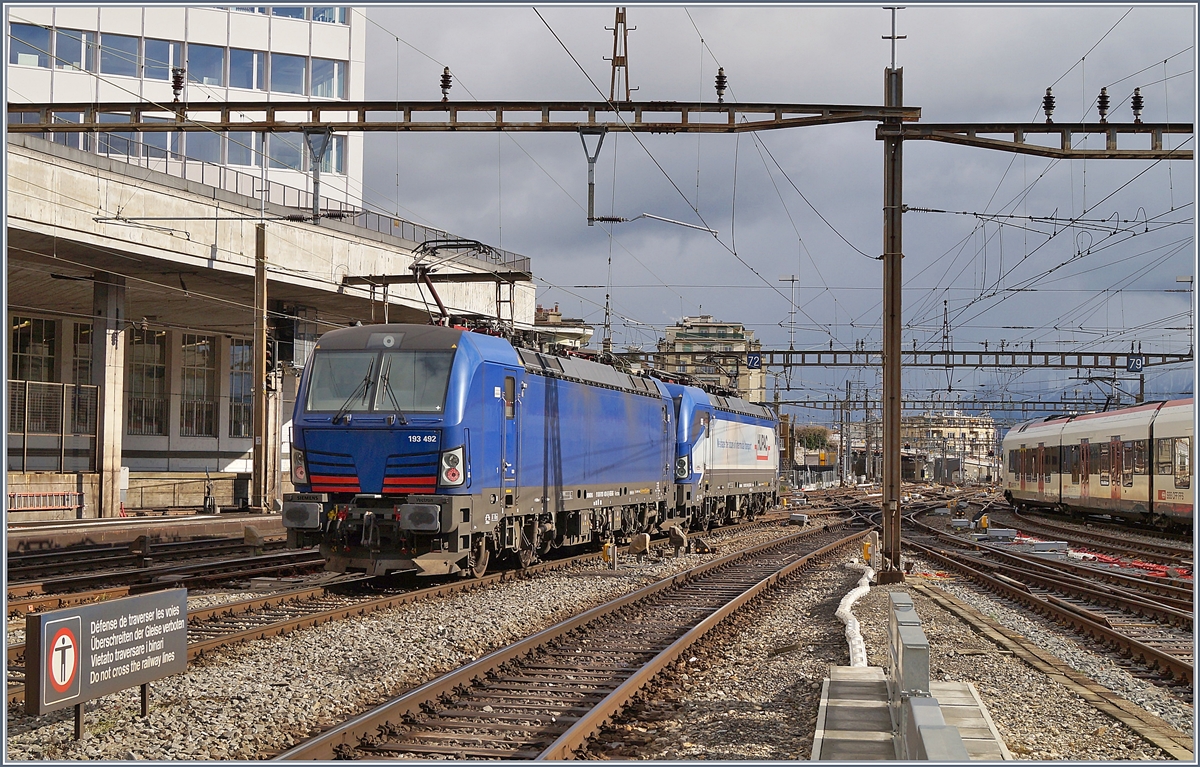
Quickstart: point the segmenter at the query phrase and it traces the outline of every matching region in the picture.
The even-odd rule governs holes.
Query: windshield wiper
[[[333,416],[332,422],[335,426],[347,412],[355,399],[362,397],[365,401],[371,382],[373,367],[372,363],[363,379]]]
[[[392,360],[389,358],[386,362],[380,377],[380,384],[382,388],[387,394],[398,415],[401,425],[407,425],[407,420],[399,403],[394,393],[391,389],[389,383]]]

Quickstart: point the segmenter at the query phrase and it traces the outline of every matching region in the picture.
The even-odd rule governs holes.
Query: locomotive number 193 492
[[[435,443],[438,439],[436,435],[410,435],[407,440],[411,443]]]

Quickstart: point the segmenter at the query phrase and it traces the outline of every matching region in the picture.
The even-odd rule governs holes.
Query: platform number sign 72
[[[1145,359],[1144,355],[1139,354],[1135,355],[1130,355],[1127,357],[1126,372],[1139,373],[1143,371],[1145,363]]]
[[[753,370],[761,369],[762,363],[761,353],[752,352],[747,355],[747,368]]]

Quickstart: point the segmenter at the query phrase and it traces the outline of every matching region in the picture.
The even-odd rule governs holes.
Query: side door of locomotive
[[[518,489],[519,397],[520,387],[518,371],[509,367],[488,365],[484,389],[484,422],[488,451],[478,462],[483,464],[488,481],[488,486],[497,488],[502,513],[512,510],[518,503],[517,493]]]

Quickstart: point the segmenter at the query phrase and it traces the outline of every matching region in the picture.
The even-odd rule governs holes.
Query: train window
[[[1071,445],[1066,447],[1066,456],[1070,471],[1072,484],[1078,484],[1080,480],[1080,463],[1079,458],[1080,450],[1080,446],[1076,445]]]
[[[1110,447],[1109,443],[1099,444],[1099,463],[1100,483],[1103,487],[1109,485],[1110,473]]]
[[[1161,438],[1156,440],[1156,450],[1155,461],[1157,465],[1156,474],[1161,475],[1169,475],[1173,473],[1173,464],[1174,460],[1173,451],[1173,438]]]
[[[1017,450],[1010,450],[1008,453],[1008,465],[1010,474],[1014,475],[1018,474],[1018,454]]]
[[[1149,440],[1139,440],[1134,442],[1133,470],[1135,474],[1142,475],[1149,474],[1147,457],[1149,448]]]
[[[1175,472],[1175,488],[1180,489],[1190,489],[1191,468],[1190,443],[1190,437],[1179,437],[1174,440]]]
[[[1125,487],[1133,487],[1134,463],[1134,441],[1124,441],[1122,446],[1123,452],[1121,467],[1122,473],[1122,482]]]
[[[1099,473],[1100,461],[1100,444],[1089,444],[1089,473],[1095,475]]]
[[[504,401],[505,415],[506,419],[513,419],[515,416],[515,378],[511,377],[505,377],[504,388]]]
[[[375,375],[375,362],[378,355],[372,352],[334,352],[318,353],[312,361],[307,406],[308,411],[336,411],[343,408],[346,412],[368,412],[370,405],[371,384]]]

